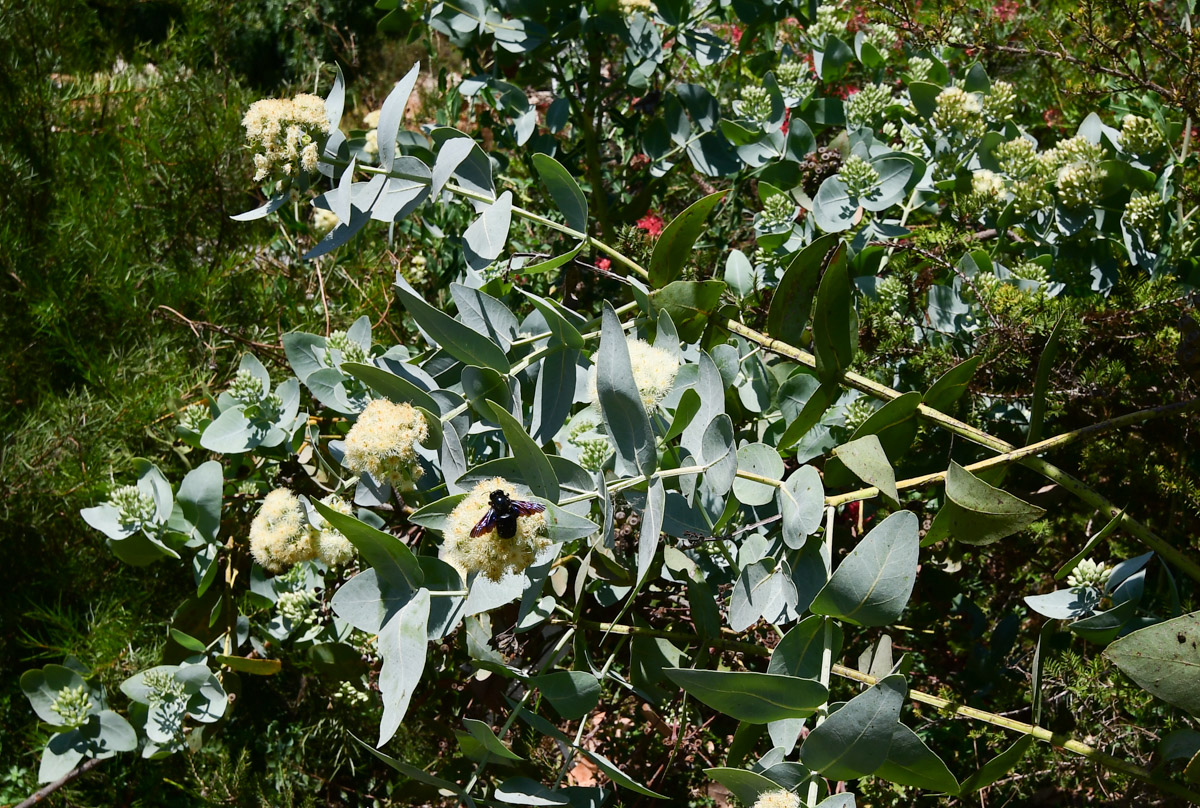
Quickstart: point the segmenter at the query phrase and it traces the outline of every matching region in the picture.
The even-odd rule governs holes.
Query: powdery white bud
[[[344,465],[356,473],[368,473],[377,480],[401,490],[410,490],[422,473],[415,445],[428,437],[428,426],[423,415],[408,403],[397,404],[384,399],[375,399],[368,404],[346,436]]]
[[[315,596],[308,590],[303,589],[279,594],[276,604],[276,613],[295,624],[305,623],[312,617],[312,607],[316,600]]]
[[[228,389],[230,396],[247,406],[259,403],[266,394],[262,380],[249,370],[243,368],[237,372]]]
[[[207,404],[193,404],[183,409],[178,416],[181,427],[190,431],[198,433],[202,431],[207,424],[211,419],[211,413]]]
[[[340,353],[341,361],[361,364],[366,362],[369,358],[366,352],[359,343],[349,338],[346,331],[338,330],[332,332],[326,340],[326,345],[329,361],[333,361],[332,351],[336,350]]]
[[[160,669],[153,669],[146,672],[142,680],[143,685],[147,688],[149,701],[155,705],[170,704],[181,701],[186,701],[186,687],[184,683],[180,682],[172,672]]]
[[[755,802],[752,808],[801,808],[802,802],[799,796],[793,793],[783,789],[762,793]]]
[[[880,116],[892,100],[891,88],[878,84],[865,85],[861,90],[850,97],[845,106],[845,114],[848,126],[854,128],[868,125]]]
[[[1015,179],[1024,179],[1037,173],[1039,168],[1036,146],[1030,141],[1023,137],[1017,137],[996,147],[994,154],[1002,171]]]
[[[845,416],[845,428],[851,433],[857,430],[875,411],[874,406],[869,398],[865,396],[861,396],[853,401],[846,407]]]
[[[1017,279],[1037,282],[1042,285],[1047,285],[1050,279],[1046,270],[1041,264],[1031,261],[1024,261],[1017,264],[1009,270],[1011,275]]]
[[[811,78],[809,65],[805,62],[797,60],[790,60],[779,64],[775,71],[775,76],[779,87],[784,96],[800,101],[807,97],[815,88],[815,81]]]
[[[466,576],[476,572],[493,581],[498,581],[508,572],[520,572],[531,565],[540,551],[548,545],[547,527],[544,513],[517,516],[516,534],[511,538],[501,538],[495,528],[477,537],[471,537],[471,531],[490,509],[490,494],[496,490],[503,490],[511,496],[516,496],[513,484],[499,477],[480,482],[448,515],[445,529],[442,558]]]
[[[673,384],[679,368],[678,360],[666,351],[652,346],[640,339],[628,339],[627,343],[634,382],[641,396],[644,406],[649,410],[658,404],[666,395]],[[597,385],[597,369],[594,364],[589,374],[588,389],[590,402],[598,402]]]
[[[1018,99],[1016,92],[1012,84],[1002,81],[997,81],[991,84],[990,93],[983,98],[983,113],[990,120],[1000,122],[1011,117],[1016,108]]]
[[[791,226],[797,214],[797,206],[787,194],[773,194],[764,201],[760,219],[762,229],[766,231],[782,230]]]
[[[1015,183],[1012,187],[1014,198],[1014,212],[1019,216],[1030,216],[1040,212],[1047,211],[1053,207],[1053,199],[1040,180],[1035,178],[1025,180]]]
[[[1151,232],[1157,230],[1160,220],[1164,203],[1161,198],[1156,195],[1135,193],[1126,204],[1124,215],[1127,226],[1138,231]]]
[[[155,521],[157,507],[153,497],[133,485],[116,487],[110,494],[109,504],[118,510],[118,519],[125,525],[141,526]]]
[[[937,97],[933,121],[944,132],[956,132],[967,138],[981,137],[986,129],[982,114],[982,107],[977,96],[958,87],[945,88]]]
[[[370,701],[371,697],[369,692],[358,689],[348,681],[342,681],[332,695],[332,698],[336,701],[353,706],[360,706]]]
[[[1118,139],[1120,147],[1129,153],[1140,155],[1154,152],[1164,144],[1163,136],[1152,120],[1143,117],[1129,114],[1122,119],[1122,128]]]
[[[841,10],[840,4],[823,4],[818,6],[816,14],[816,21],[805,30],[809,39],[817,49],[823,49],[826,37],[831,34],[835,36],[844,34],[846,30],[846,23],[840,18]]]
[[[924,57],[914,57],[909,60],[908,69],[909,76],[913,82],[923,82],[928,80],[933,66],[932,60]]]
[[[272,572],[279,572],[299,562],[314,559],[318,553],[314,533],[307,521],[305,509],[297,497],[286,488],[277,488],[268,494],[251,524],[249,535],[251,555],[265,569]]]
[[[325,520],[316,515],[314,527],[318,532],[317,539],[317,558],[330,567],[340,567],[351,561],[356,556],[356,548],[341,532],[335,529]],[[347,516],[352,515],[352,506],[341,497],[335,494],[329,494],[321,500],[322,504],[337,512]]]
[[[1060,197],[1066,207],[1073,208],[1096,204],[1100,196],[1102,181],[1107,172],[1094,163],[1075,162],[1064,166],[1057,172],[1056,185]]]
[[[868,195],[877,185],[880,180],[880,175],[873,165],[857,154],[851,154],[843,163],[838,174],[851,197],[859,197]]]
[[[610,441],[605,437],[597,437],[589,440],[577,441],[578,445],[582,446],[579,457],[579,463],[583,468],[593,472],[601,469],[608,458],[613,452],[613,447]]]
[[[750,120],[759,123],[764,123],[770,120],[773,112],[771,94],[766,88],[758,86],[750,86],[742,88],[741,99],[733,103],[737,113]]]
[[[1095,562],[1092,558],[1086,558],[1079,563],[1067,578],[1067,582],[1070,587],[1084,587],[1103,588],[1107,581],[1111,570],[1107,565]]]
[[[89,714],[95,705],[88,690],[85,685],[79,685],[73,688],[64,688],[58,691],[50,706],[50,710],[60,717],[62,726],[76,727],[86,722]]]

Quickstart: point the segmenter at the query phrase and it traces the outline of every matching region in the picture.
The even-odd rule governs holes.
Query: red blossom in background
[[[869,22],[866,9],[858,6],[854,11],[846,26],[846,30],[851,33],[855,33],[859,30],[866,26]]]
[[[1057,127],[1062,125],[1062,114],[1061,110],[1054,108],[1047,108],[1043,114],[1043,119],[1047,126],[1052,127]]]
[[[991,10],[993,16],[997,22],[1006,23],[1015,18],[1021,7],[1019,0],[997,0]]]
[[[852,84],[847,84],[843,86],[832,88],[831,92],[842,100],[846,100],[851,96],[859,92],[859,86]]]
[[[635,226],[639,229],[643,230],[653,238],[657,238],[661,233],[664,228],[665,224],[661,216],[654,212],[650,212],[637,221]]]
[[[783,122],[781,126],[781,131],[785,136],[788,134],[790,121],[790,108],[785,110],[785,117]]]
[[[611,260],[606,257],[601,257],[596,260],[596,266],[598,269],[607,271],[611,269]]]

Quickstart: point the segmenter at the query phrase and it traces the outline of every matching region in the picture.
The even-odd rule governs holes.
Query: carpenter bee
[[[497,489],[489,494],[490,508],[469,533],[471,537],[479,537],[494,527],[501,538],[510,539],[516,535],[518,516],[529,515],[545,511],[545,506],[538,503],[511,499],[505,491]]]

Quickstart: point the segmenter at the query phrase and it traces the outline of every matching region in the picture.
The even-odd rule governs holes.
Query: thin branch
[[[17,808],[29,808],[39,804],[58,790],[102,763],[107,758],[90,758],[61,778],[45,786],[14,807]]]

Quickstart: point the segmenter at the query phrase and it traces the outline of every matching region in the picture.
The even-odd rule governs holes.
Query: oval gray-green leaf
[[[876,771],[887,759],[907,690],[906,680],[901,674],[895,674],[885,678],[841,707],[810,733],[801,748],[800,759],[803,764],[833,780],[851,780],[868,775]]]
[[[1200,690],[1195,686],[1200,673],[1200,612],[1195,612],[1135,631],[1113,642],[1103,653],[1107,657],[1140,686],[1157,697],[1196,716],[1200,716]]]
[[[900,617],[915,584],[919,554],[919,520],[913,512],[900,511],[890,515],[876,526],[841,563],[811,604],[811,612],[835,616],[863,626],[881,626],[890,624]]]
[[[802,718],[811,715],[826,700],[828,691],[821,683],[815,680],[789,676],[754,672],[697,670],[681,668],[664,669],[664,673],[677,685],[706,705],[738,720],[760,724],[786,718]]]

